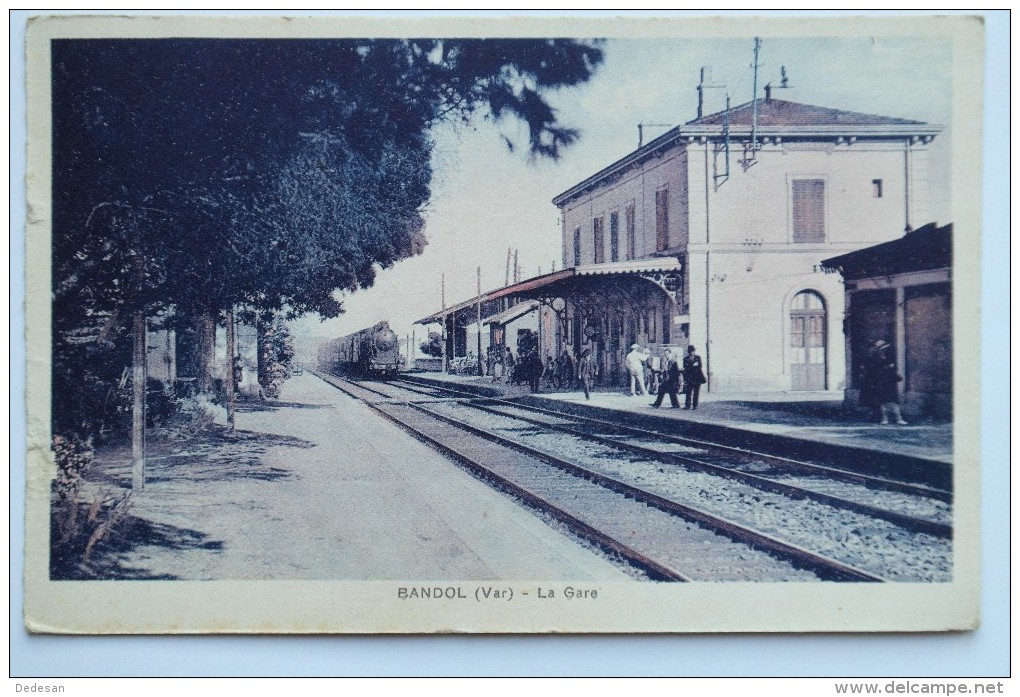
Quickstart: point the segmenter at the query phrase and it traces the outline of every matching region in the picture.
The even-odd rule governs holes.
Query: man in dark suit
[[[702,358],[696,354],[696,348],[692,345],[687,348],[687,354],[683,360],[683,368],[685,403],[684,409],[697,409],[700,388],[707,380],[702,368]]]

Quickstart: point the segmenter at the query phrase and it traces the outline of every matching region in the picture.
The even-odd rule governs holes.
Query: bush
[[[54,505],[54,522],[59,533],[58,544],[65,544],[77,533],[78,517],[78,499],[85,475],[90,468],[94,457],[91,439],[83,439],[73,436],[54,435],[51,441],[57,467],[57,474],[53,487],[56,498]]]
[[[277,317],[272,322],[261,325],[258,341],[259,381],[266,396],[270,398],[277,398],[284,382],[290,375],[290,368],[295,352],[291,335],[287,326]]]
[[[227,417],[225,408],[213,402],[204,394],[179,400],[174,414],[167,418],[158,429],[153,432],[153,436],[158,439],[171,440],[188,440],[209,431],[218,421],[224,423]]]
[[[100,490],[87,507],[80,501],[81,489],[94,458],[91,440],[70,436],[55,435],[52,442],[58,474],[53,484],[54,499],[51,512],[51,553],[50,560],[52,577],[80,577],[97,547],[127,515],[131,508],[130,493],[114,497],[108,489]]]

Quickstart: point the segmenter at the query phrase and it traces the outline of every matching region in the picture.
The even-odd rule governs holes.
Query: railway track
[[[579,460],[527,444],[520,432],[503,432],[473,424],[450,411],[460,408],[461,398],[400,398],[389,383],[375,386],[323,374],[319,376],[459,462],[476,475],[562,522],[576,535],[656,580],[687,581],[884,581],[880,575],[789,542],[701,507],[638,485],[624,477],[612,476]]]
[[[952,492],[927,486],[884,478],[867,476],[837,468],[664,433],[532,406],[525,406],[509,400],[488,400],[458,390],[429,386],[424,389],[416,383],[400,380],[400,387],[430,396],[448,394],[475,399],[471,403],[475,409],[512,417],[543,427],[614,447],[633,455],[655,458],[675,465],[724,477],[767,491],[797,498],[807,499],[891,522],[913,532],[925,533],[947,540],[952,538],[951,515]]]

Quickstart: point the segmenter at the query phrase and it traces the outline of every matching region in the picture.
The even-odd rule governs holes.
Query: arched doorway
[[[817,292],[806,290],[798,293],[793,300],[790,312],[791,390],[826,390],[826,361],[827,357],[826,312],[823,298]]]

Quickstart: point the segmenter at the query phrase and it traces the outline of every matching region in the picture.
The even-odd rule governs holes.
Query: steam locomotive
[[[397,374],[401,366],[398,338],[385,320],[375,325],[350,335],[330,340],[320,346],[318,353],[318,364],[320,369],[326,372],[368,377],[391,377]]]

